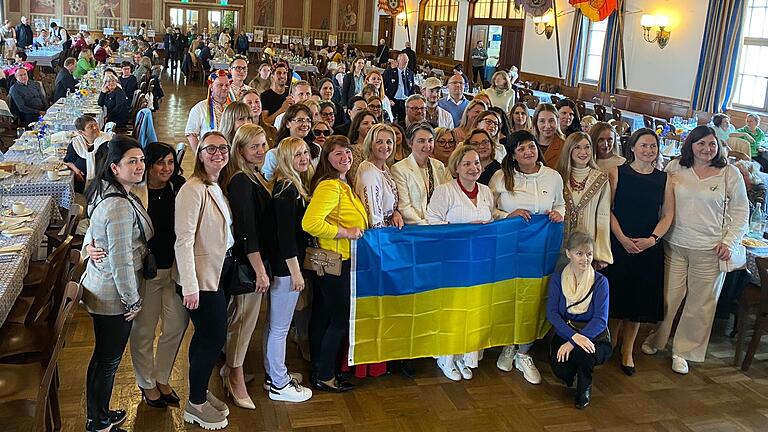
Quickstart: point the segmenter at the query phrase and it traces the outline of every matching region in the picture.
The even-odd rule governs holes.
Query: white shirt
[[[232,214],[226,199],[223,194],[223,192],[218,184],[214,182],[210,187],[213,196],[219,207],[220,208],[226,208],[227,210],[224,214],[225,219],[227,227],[227,249],[232,248],[235,242],[234,240],[232,228]]]
[[[264,162],[260,170],[263,175],[267,181],[271,181],[275,171],[277,167],[277,148],[273,148],[268,150],[265,156]]]
[[[379,227],[390,226],[391,219],[394,212],[397,208],[398,200],[398,195],[396,185],[389,172],[389,168],[385,166],[384,170],[380,170],[372,163],[366,160],[359,165],[356,173],[355,186],[355,192],[362,201],[365,206],[368,213],[369,226],[374,228]]]
[[[436,187],[427,208],[426,218],[429,225],[449,223],[470,223],[478,221],[491,222],[494,208],[493,197],[490,188],[480,183],[476,183],[479,189],[477,197],[477,205],[473,204],[466,194],[461,190],[456,179]]]
[[[207,132],[211,130],[217,130],[219,126],[216,122],[214,117],[214,126],[212,129],[209,120],[209,112],[208,100],[206,99],[195,104],[189,114],[188,120],[184,131],[185,135],[197,135],[199,138]]]
[[[531,174],[525,174],[514,170],[514,191],[506,190],[504,173],[501,169],[493,175],[488,185],[493,195],[496,210],[493,216],[497,219],[505,218],[509,214],[519,209],[526,210],[534,214],[544,214],[551,210],[557,211],[560,215],[565,216],[565,203],[563,195],[563,180],[558,172],[548,167],[541,165],[537,173]]]
[[[728,165],[721,169],[719,174],[701,180],[692,169],[679,166],[679,160],[674,160],[668,164],[665,170],[674,183],[675,203],[675,217],[673,223],[665,237],[671,244],[694,250],[712,250],[721,240],[732,247],[739,243],[747,231],[749,218],[749,205],[743,178],[736,166]],[[725,235],[723,231],[723,206],[727,195],[729,201],[727,205]]]
[[[278,130],[281,126],[283,118],[284,118],[285,112],[283,112],[276,117],[274,123],[274,127]]]

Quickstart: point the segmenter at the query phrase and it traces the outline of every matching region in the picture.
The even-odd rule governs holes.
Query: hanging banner
[[[517,4],[523,7],[524,10],[529,14],[535,17],[544,15],[547,11],[553,7],[553,0],[516,0]]]
[[[404,10],[404,5],[403,0],[379,0],[379,9],[384,12],[394,17]]]
[[[596,22],[601,21],[605,19],[618,8],[618,0],[569,0],[569,3],[576,8],[580,9],[583,15],[591,21]]]

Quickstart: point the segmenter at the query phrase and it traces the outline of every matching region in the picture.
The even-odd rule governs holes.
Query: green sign
[[[228,0],[219,0],[219,4],[223,6],[227,6],[228,4]]]

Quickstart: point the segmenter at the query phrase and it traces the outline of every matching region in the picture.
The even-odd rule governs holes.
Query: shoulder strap
[[[108,198],[114,197],[118,197],[126,199],[129,203],[133,209],[136,218],[136,222],[139,229],[142,240],[145,244],[148,242],[141,219],[142,218],[138,210],[135,206],[133,202],[127,195],[117,192],[113,192],[107,194],[103,196],[102,200],[97,203],[92,212],[101,203]]]
[[[572,304],[567,306],[566,309],[567,310],[578,305],[579,305],[587,300],[593,294],[595,287],[596,283],[597,282],[593,283],[590,289],[584,297],[580,300]]]

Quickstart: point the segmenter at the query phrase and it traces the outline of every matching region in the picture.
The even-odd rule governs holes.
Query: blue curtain
[[[698,67],[692,95],[691,105],[693,110],[715,113],[725,111],[731,99],[736,77],[736,71],[738,54],[741,47],[741,39],[746,10],[747,0],[709,0],[709,3]]]
[[[607,26],[601,61],[601,70],[598,82],[598,91],[604,93],[615,94],[618,83],[618,77],[620,72],[622,57],[623,18],[624,2],[619,0],[617,9],[608,17]]]
[[[586,29],[584,22],[583,15],[580,9],[575,9],[569,51],[570,54],[568,67],[566,73],[565,82],[565,86],[576,87],[579,81],[580,65],[583,57],[584,43],[584,33]]]

